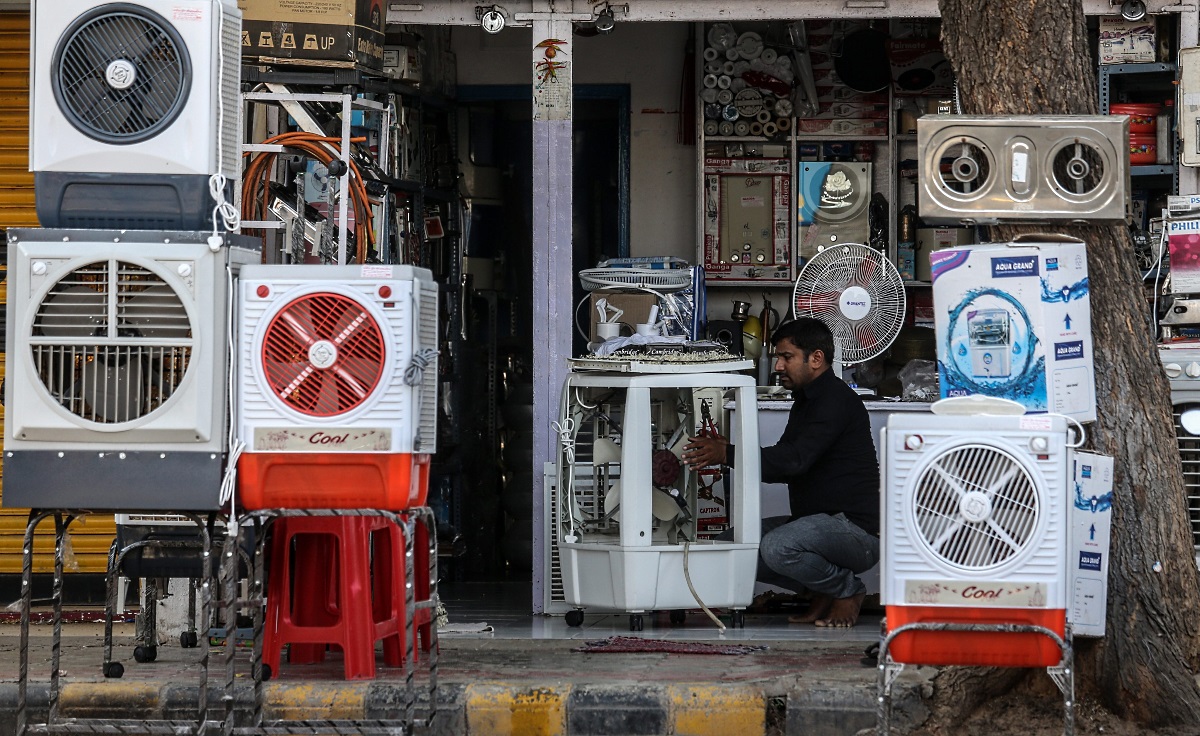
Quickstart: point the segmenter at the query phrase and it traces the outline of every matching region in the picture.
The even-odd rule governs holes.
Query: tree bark
[[[1052,230],[1087,242],[1098,411],[1098,420],[1087,427],[1093,449],[1115,457],[1112,551],[1110,555],[1107,638],[1096,640],[1076,639],[1076,697],[1095,699],[1120,717],[1148,726],[1200,723],[1200,693],[1194,676],[1200,664],[1200,575],[1197,571],[1167,382],[1158,360],[1150,313],[1125,225],[1002,226],[989,229],[990,241],[1005,242],[1022,233]],[[957,78],[962,113],[978,115],[1097,114],[1097,84],[1081,0],[939,0],[944,49]],[[995,692],[998,680],[979,673],[950,676],[948,670],[938,677],[932,710],[939,722],[952,724]]]

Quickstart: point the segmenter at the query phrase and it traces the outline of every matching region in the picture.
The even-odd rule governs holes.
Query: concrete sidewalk
[[[861,642],[769,641],[765,650],[739,655],[580,653],[580,640],[493,638],[487,635],[442,635],[438,665],[438,714],[431,726],[415,732],[433,734],[560,734],[598,736],[612,734],[852,734],[875,725],[876,669],[863,665]],[[196,720],[200,651],[169,642],[159,646],[157,661],[142,664],[133,660],[133,625],[118,624],[114,658],[125,665],[124,677],[106,680],[101,674],[103,627],[97,624],[67,624],[62,642],[59,718]],[[368,721],[402,716],[405,688],[402,668],[380,667],[375,681],[342,681],[340,654],[331,654],[324,664],[288,666],[265,686],[264,719]],[[27,723],[45,723],[48,717],[51,626],[32,626]],[[15,733],[19,651],[19,626],[0,625],[0,660],[9,664],[0,675],[0,733]],[[238,650],[234,702],[239,726],[247,725],[253,702],[248,650]],[[922,676],[909,668],[897,682],[894,698],[896,719],[917,715]],[[223,719],[225,671],[222,651],[213,649],[208,673],[209,721]],[[428,679],[420,663],[415,680],[419,717],[428,712]]]

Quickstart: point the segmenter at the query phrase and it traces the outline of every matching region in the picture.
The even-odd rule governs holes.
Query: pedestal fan
[[[904,321],[906,300],[903,282],[898,271],[885,254],[868,246],[857,244],[837,244],[824,247],[804,265],[796,281],[793,296],[793,313],[796,318],[811,317],[824,322],[833,333],[835,352],[832,364],[837,375],[842,376],[843,369],[866,361],[883,353],[897,337]]]

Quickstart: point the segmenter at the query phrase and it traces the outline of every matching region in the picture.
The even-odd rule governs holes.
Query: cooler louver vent
[[[113,144],[132,144],[153,137],[171,124],[186,104],[191,82],[191,68],[186,46],[176,29],[162,17],[147,9],[127,4],[117,3],[99,7],[76,20],[62,37],[55,51],[51,76],[55,99],[70,123],[82,133],[101,142]]]
[[[936,458],[917,479],[911,499],[913,514],[917,524],[917,537],[936,557],[963,570],[984,571],[1000,566],[1018,555],[1035,541],[1031,538],[1038,525],[1042,505],[1034,481],[1016,458],[996,447],[972,444],[946,451]]]
[[[29,343],[33,365],[46,391],[73,415],[88,421],[106,424],[130,422],[152,413],[168,400],[185,377],[192,356],[193,338],[189,315],[178,294],[157,275],[134,264],[118,261],[101,261],[78,267],[53,285],[37,308]]]
[[[310,416],[327,417],[343,414],[356,408],[371,396],[381,379],[385,360],[385,342],[379,325],[369,312],[351,298],[334,293],[315,293],[297,299],[285,306],[271,322],[266,331],[262,351],[264,376],[277,396],[294,410]]]

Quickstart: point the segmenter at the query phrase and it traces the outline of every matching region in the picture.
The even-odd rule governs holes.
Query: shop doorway
[[[533,498],[543,488],[542,473],[533,469],[532,446],[533,314],[541,307],[532,301],[533,228],[532,103],[530,86],[466,86],[458,88],[458,156],[463,176],[462,187],[470,201],[465,250],[472,272],[477,264],[481,273],[468,276],[465,320],[470,337],[464,341],[462,356],[473,368],[456,389],[463,393],[463,415],[460,458],[496,458],[492,467],[483,468],[461,463],[462,482],[445,485],[456,490],[451,502],[461,526],[462,555],[452,562],[454,580],[531,580],[533,560]],[[626,85],[583,85],[575,87],[573,127],[572,270],[594,266],[602,259],[629,255],[630,92]],[[560,318],[582,326],[574,331],[573,353],[585,352],[589,313],[582,307]],[[573,304],[580,305],[586,294],[575,282]],[[486,380],[477,370],[488,365]]]

